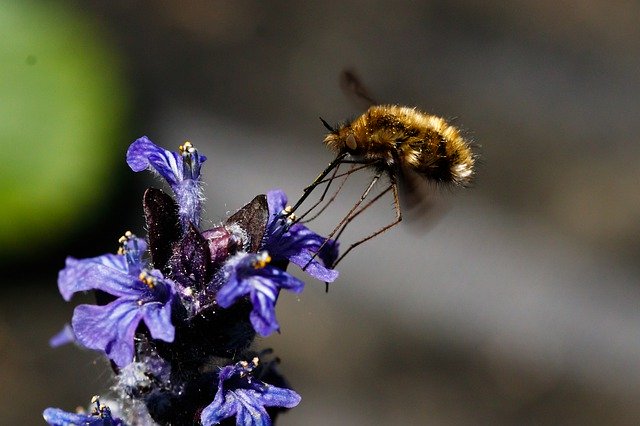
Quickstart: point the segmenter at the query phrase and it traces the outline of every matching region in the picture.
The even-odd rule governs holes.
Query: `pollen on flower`
[[[125,255],[128,251],[127,247],[127,243],[132,239],[136,237],[135,236],[131,231],[126,231],[123,236],[121,236],[118,240],[119,245],[120,245],[118,249],[117,254],[121,255]]]
[[[110,417],[111,415],[109,408],[104,404],[100,404],[100,395],[94,395],[91,399],[91,403],[95,405],[91,412],[91,416],[97,417],[101,418]]]
[[[185,141],[184,144],[183,144],[179,146],[179,150],[182,156],[184,157],[195,152],[195,148],[190,141]]]
[[[269,255],[267,251],[264,251],[259,254],[258,254],[257,258],[253,261],[252,266],[256,269],[262,269],[268,265],[271,261],[272,260],[270,255]]]
[[[143,270],[139,275],[139,280],[152,290],[155,287],[157,283],[157,279],[149,274],[146,270]]]
[[[243,378],[247,376],[258,366],[259,362],[259,358],[256,356],[250,362],[243,360],[237,363],[244,369],[239,373],[239,374],[241,378]]]
[[[259,363],[259,356],[258,358],[257,356],[252,358],[251,362],[243,360],[238,363],[244,368],[249,370],[250,371],[255,367],[257,367]]]
[[[281,215],[282,217],[286,218],[286,228],[288,228],[293,225],[296,221],[297,220],[297,216],[292,212],[293,209],[291,205],[288,205],[282,210]]]

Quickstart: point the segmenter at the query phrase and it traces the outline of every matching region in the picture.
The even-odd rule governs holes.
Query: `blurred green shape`
[[[98,205],[111,190],[109,174],[122,154],[116,141],[120,138],[128,93],[121,82],[117,58],[107,45],[93,22],[59,2],[23,1],[0,1],[0,252],[18,252],[34,245],[47,245],[73,226]]]

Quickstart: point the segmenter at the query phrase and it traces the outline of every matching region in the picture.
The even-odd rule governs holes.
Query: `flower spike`
[[[204,426],[216,425],[271,426],[279,414],[298,404],[301,399],[277,370],[278,358],[265,362],[260,360],[267,351],[257,354],[250,349],[257,335],[266,336],[281,330],[274,311],[282,289],[299,294],[305,286],[302,281],[286,272],[289,262],[298,265],[308,274],[325,282],[333,282],[339,273],[331,268],[338,254],[338,244],[311,231],[298,221],[282,190],[260,194],[226,219],[205,230],[200,227],[202,198],[201,167],[207,157],[201,156],[191,142],[185,142],[174,152],[158,147],[145,136],[132,143],[127,152],[127,164],[135,171],[150,170],[165,179],[174,194],[149,187],[142,198],[147,238],[141,239],[128,230],[118,241],[117,253],[82,259],[68,257],[58,276],[58,289],[67,302],[76,293],[94,290],[96,303],[76,306],[70,325],[50,339],[53,347],[68,343],[100,351],[110,360],[115,379],[111,389],[117,401],[112,404],[113,412],[95,396],[90,412],[69,413],[57,408],[47,408],[42,415],[51,426],[85,425],[102,426],[196,424]]]

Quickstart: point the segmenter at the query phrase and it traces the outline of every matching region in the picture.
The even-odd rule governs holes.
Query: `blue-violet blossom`
[[[253,306],[250,316],[250,320],[253,327],[261,336],[266,336],[279,329],[275,314],[275,304],[279,295],[280,289],[286,289],[299,294],[303,289],[304,283],[286,272],[269,265],[271,258],[267,251],[256,254],[246,253],[238,254],[227,262],[223,268],[225,283],[219,290],[216,298],[219,305],[224,308],[228,308],[243,296],[248,295]]]
[[[174,192],[179,209],[179,216],[184,230],[187,228],[190,222],[199,227],[202,200],[200,176],[201,165],[205,162],[206,157],[199,154],[190,142],[186,142],[179,147],[180,153],[169,151],[158,146],[144,136],[131,143],[126,156],[127,162],[133,171],[138,172],[148,169],[154,170],[166,180]]]
[[[218,377],[218,386],[214,401],[203,410],[200,418],[203,426],[207,426],[219,424],[224,419],[236,416],[236,426],[270,426],[272,423],[265,407],[277,407],[292,408],[300,403],[301,397],[292,390],[267,384],[252,377],[252,372],[258,364],[257,356],[251,363],[244,361],[221,368]]]
[[[53,426],[124,426],[125,424],[121,419],[113,417],[110,408],[100,404],[99,399],[96,395],[92,400],[95,405],[90,414],[76,413],[69,413],[57,408],[48,408],[44,410],[43,415],[46,422]]]
[[[75,308],[72,320],[73,331],[78,342],[87,348],[101,350],[121,368],[134,360],[134,336],[140,321],[144,322],[153,338],[169,342],[173,342],[175,330],[171,320],[171,306],[175,296],[174,283],[157,270],[146,270],[141,254],[146,250],[146,243],[129,232],[121,240],[121,248],[118,255],[108,254],[92,258],[79,260],[71,257],[67,258],[65,268],[59,272],[58,284],[60,292],[65,300],[69,301],[74,293],[93,289],[102,291],[116,298],[106,305],[80,305]]]
[[[304,269],[306,273],[317,279],[327,282],[333,282],[338,276],[338,271],[329,268],[325,265],[331,265],[338,256],[338,243],[332,239],[325,242],[325,238],[315,233],[299,222],[291,225],[283,214],[287,204],[287,196],[282,190],[272,190],[267,193],[267,198],[269,213],[269,218],[263,244],[263,249],[267,250],[276,262],[285,259]]]
[[[57,347],[71,343],[75,343],[77,339],[70,324],[65,324],[62,330],[55,335],[51,337],[49,341],[49,345],[53,348],[57,348]]]

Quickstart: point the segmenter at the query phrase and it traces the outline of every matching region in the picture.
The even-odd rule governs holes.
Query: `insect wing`
[[[411,232],[424,233],[432,228],[448,209],[445,200],[439,196],[434,185],[429,183],[421,176],[414,171],[404,167],[400,167],[397,172],[397,176],[399,191],[400,204],[404,221],[402,222],[411,228]]]
[[[361,109],[366,109],[369,107],[378,103],[370,94],[368,90],[364,85],[354,69],[344,69],[340,76],[340,86],[343,92]]]

